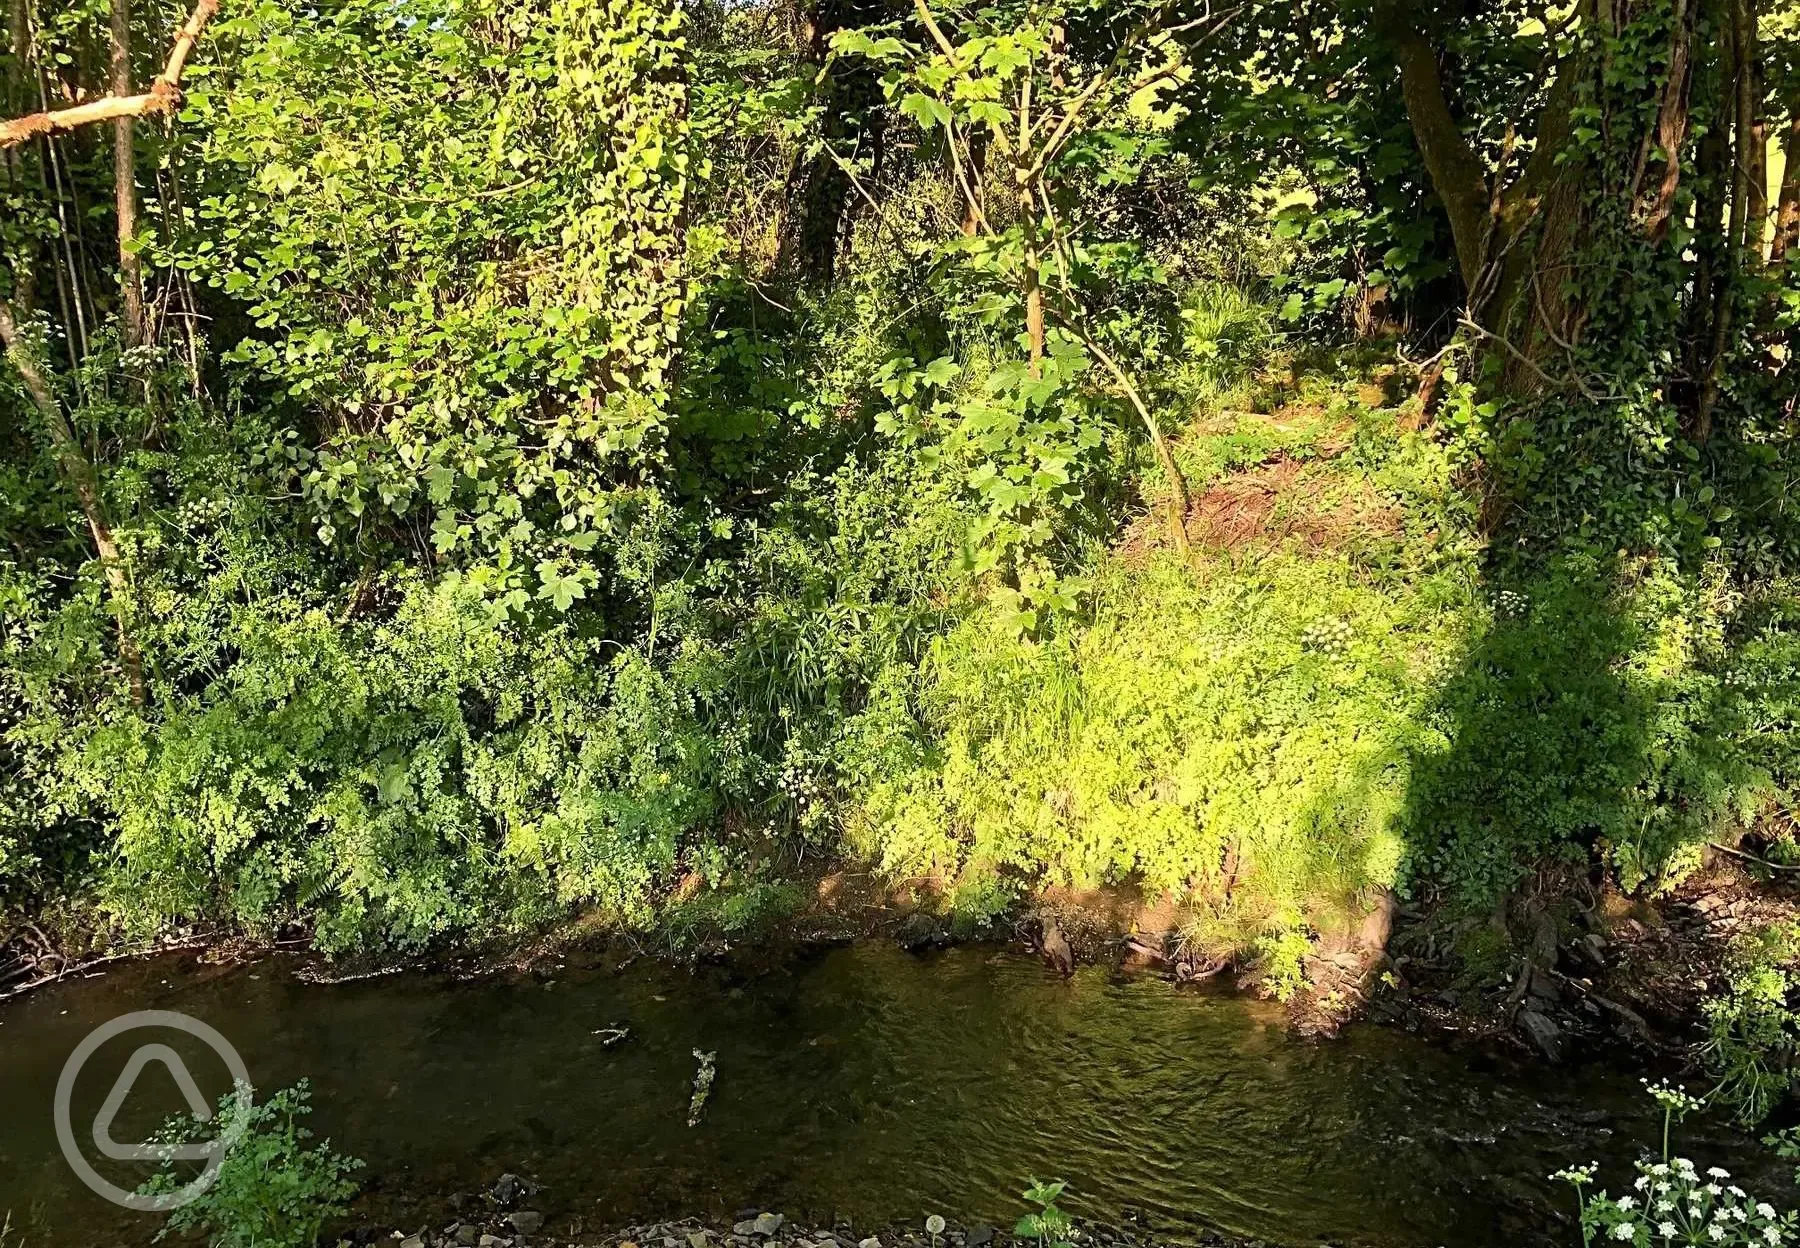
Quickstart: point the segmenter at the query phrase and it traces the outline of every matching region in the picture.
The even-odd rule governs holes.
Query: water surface
[[[229,1036],[263,1090],[311,1077],[319,1132],[370,1163],[366,1216],[402,1220],[441,1213],[444,1193],[481,1188],[508,1169],[541,1181],[540,1205],[568,1228],[760,1206],[868,1228],[939,1212],[954,1219],[1009,1224],[1028,1175],[1069,1179],[1076,1214],[1135,1222],[1175,1236],[1211,1229],[1292,1244],[1477,1246],[1569,1243],[1565,1195],[1543,1176],[1573,1160],[1601,1160],[1616,1178],[1658,1127],[1632,1073],[1597,1067],[1548,1069],[1450,1050],[1395,1031],[1362,1025],[1327,1043],[1291,1037],[1277,1007],[1088,967],[1064,982],[1031,958],[974,947],[918,957],[883,943],[866,943],[815,953],[772,970],[685,969],[642,959],[620,970],[610,958],[473,982],[417,973],[329,986],[302,982],[287,958],[221,970],[176,957],[129,964],[0,1007],[0,1207],[27,1230],[26,1247],[147,1243],[157,1220],[109,1207],[74,1180],[55,1144],[50,1103],[62,1063],[89,1029],[129,1009],[178,1009]],[[103,1046],[77,1083],[74,1122],[88,1123],[141,1035]],[[179,1103],[173,1085],[152,1067],[113,1134],[130,1141]],[[1693,1155],[1763,1166],[1763,1189],[1785,1195],[1743,1136],[1703,1123],[1685,1137]],[[717,1051],[717,1080],[701,1126],[685,1124],[695,1049]],[[229,1086],[220,1062],[164,1033],[212,1095]],[[596,1030],[627,1025],[630,1039],[607,1048]]]

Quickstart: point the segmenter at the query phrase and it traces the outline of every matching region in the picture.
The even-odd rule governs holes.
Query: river
[[[222,968],[175,956],[117,965],[98,977],[67,981],[0,1008],[0,1201],[29,1248],[146,1244],[157,1219],[111,1207],[79,1184],[59,1153],[52,1124],[52,1092],[67,1057],[91,1029],[128,1010],[173,1009],[201,1019],[230,1039],[263,1091],[311,1077],[319,1133],[370,1164],[360,1217],[397,1226],[441,1212],[447,1192],[483,1188],[506,1170],[536,1178],[553,1229],[763,1207],[822,1222],[845,1216],[861,1229],[941,1213],[955,1220],[1010,1225],[1028,1176],[1068,1179],[1071,1211],[1180,1237],[1205,1229],[1287,1243],[1367,1246],[1572,1244],[1568,1193],[1545,1176],[1571,1161],[1599,1160],[1615,1184],[1661,1125],[1632,1072],[1593,1066],[1541,1067],[1362,1024],[1327,1042],[1291,1036],[1277,1006],[1089,967],[1065,982],[1031,957],[972,946],[919,956],[873,941],[807,953],[772,967],[680,966],[645,957],[620,969],[616,952],[471,981],[418,972],[333,985],[305,981],[293,956]],[[1734,1164],[1779,1198],[1784,1183],[1742,1135],[1712,1121],[1683,1130],[1689,1155]],[[77,1080],[72,1117],[81,1138],[141,1034],[103,1044]],[[180,1102],[173,1082],[153,1064],[122,1112],[113,1138],[133,1141]],[[700,1126],[685,1125],[695,1049],[717,1052],[717,1081]],[[222,1063],[193,1044],[174,1043],[211,1096],[230,1086]],[[98,1162],[108,1176],[128,1185],[128,1163]],[[597,1031],[628,1026],[629,1038],[608,1047]]]

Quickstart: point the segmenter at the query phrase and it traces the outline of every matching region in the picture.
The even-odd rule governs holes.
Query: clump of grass
[[[1181,357],[1171,377],[1176,389],[1192,402],[1216,401],[1244,387],[1279,341],[1274,310],[1238,284],[1205,279],[1194,284],[1183,298],[1179,313],[1181,324]]]

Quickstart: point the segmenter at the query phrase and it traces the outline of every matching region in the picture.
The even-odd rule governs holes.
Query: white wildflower
[[[1755,1207],[1757,1214],[1766,1219],[1775,1217],[1776,1212],[1771,1205],[1766,1202],[1759,1202]]]

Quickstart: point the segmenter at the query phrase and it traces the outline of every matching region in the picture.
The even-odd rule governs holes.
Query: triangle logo
[[[205,1141],[174,1145],[151,1142],[121,1144],[112,1139],[111,1130],[114,1121],[144,1069],[152,1062],[160,1063],[168,1072],[181,1092],[193,1117],[203,1122],[212,1120],[213,1113],[180,1055],[165,1044],[146,1044],[133,1053],[103,1103],[93,1123],[93,1141],[102,1155],[115,1160],[203,1160],[213,1156],[219,1141]]]

